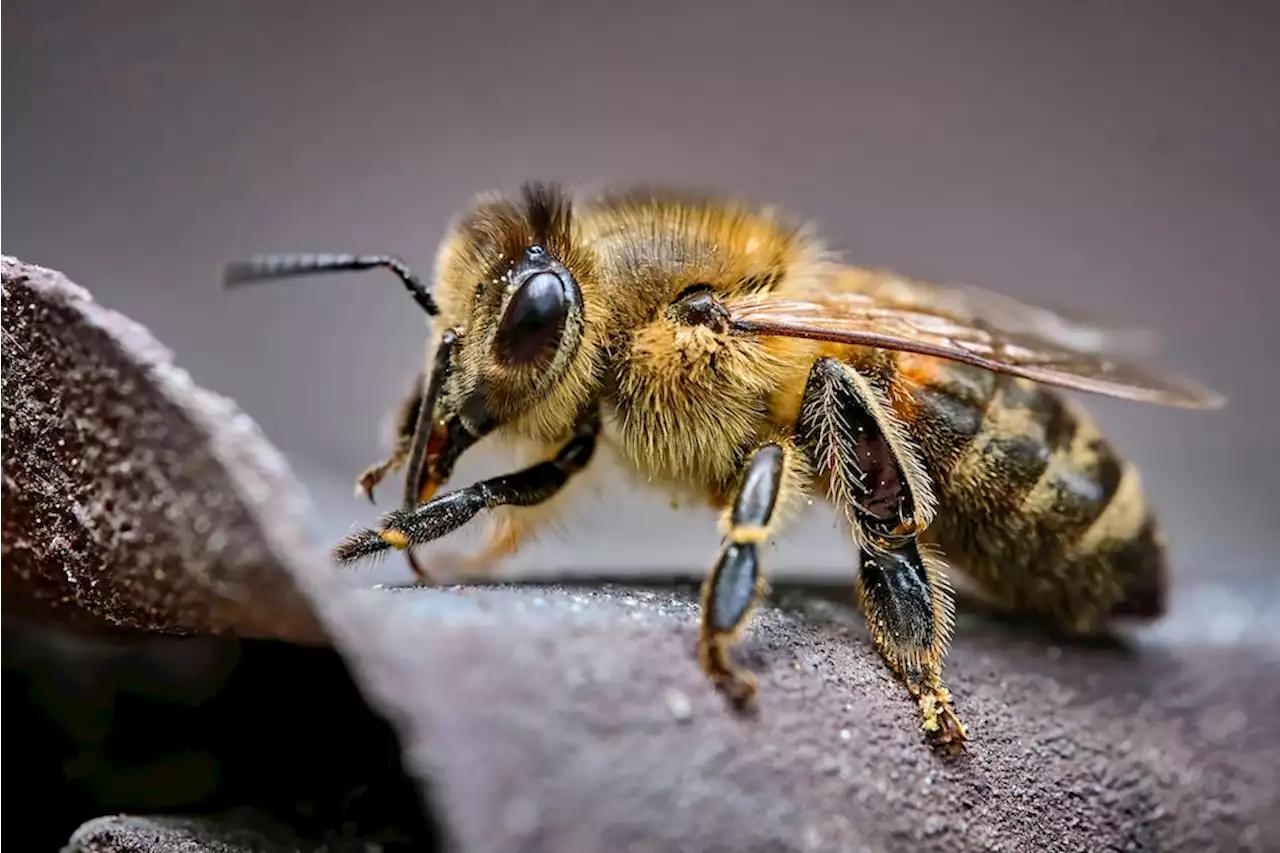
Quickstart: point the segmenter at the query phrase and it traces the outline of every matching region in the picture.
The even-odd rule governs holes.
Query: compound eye
[[[522,283],[509,301],[499,325],[495,343],[497,355],[509,363],[523,365],[532,364],[551,354],[558,347],[572,303],[560,276],[553,272],[542,271],[533,274]]]

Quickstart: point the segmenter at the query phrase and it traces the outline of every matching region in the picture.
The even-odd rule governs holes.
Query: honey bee
[[[337,545],[334,559],[346,566],[392,549],[405,551],[423,583],[437,580],[411,557],[413,548],[453,532],[486,510],[498,521],[472,567],[486,573],[556,512],[565,488],[594,458],[598,441],[607,435],[630,471],[677,494],[707,501],[720,515],[724,542],[702,588],[698,661],[709,678],[739,706],[755,700],[757,678],[733,660],[732,647],[766,588],[759,550],[818,491],[833,504],[861,554],[855,589],[877,650],[918,704],[923,732],[935,742],[960,744],[969,737],[942,677],[954,619],[950,569],[968,579],[992,604],[1079,635],[1101,631],[1113,617],[1157,618],[1165,608],[1164,542],[1136,469],[1099,432],[1086,412],[1057,388],[1188,408],[1218,408],[1224,400],[1206,388],[1117,359],[1116,330],[972,287],[934,283],[840,262],[809,224],[747,200],[693,190],[632,186],[579,198],[557,184],[529,183],[513,194],[485,194],[452,223],[438,250],[432,290],[395,256],[267,254],[227,267],[227,283],[384,267],[397,275],[434,328],[425,365],[399,410],[395,451],[359,476],[358,491],[369,496],[388,473],[406,470],[401,506]],[[528,468],[437,495],[461,454],[486,437],[526,448]]]

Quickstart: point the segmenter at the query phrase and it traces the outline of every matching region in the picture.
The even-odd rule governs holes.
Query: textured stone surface
[[[1266,850],[1280,834],[1280,752],[1270,736],[1269,711],[1280,699],[1273,657],[1243,650],[1141,650],[1120,643],[1068,648],[994,624],[964,619],[951,658],[950,681],[973,738],[967,756],[947,760],[921,745],[913,706],[879,663],[859,617],[849,608],[807,597],[761,613],[742,653],[761,677],[760,713],[753,720],[733,717],[702,679],[691,657],[696,621],[696,595],[630,588],[496,588],[391,592],[389,604],[355,619],[408,653],[372,659],[370,691],[396,710],[412,765],[442,780],[436,806],[473,849],[589,850]]]
[[[296,839],[271,837],[255,830],[230,827],[210,821],[195,819],[140,817],[123,815],[98,818],[88,822],[74,834],[68,846],[70,853],[179,853],[284,853],[298,849]]]
[[[313,850],[317,853],[375,853],[377,847],[358,840],[329,841],[320,847],[296,836],[284,827],[241,816],[224,816],[217,819],[181,817],[157,817],[114,815],[88,821],[74,833],[65,853],[296,853]]]
[[[315,640],[323,634],[283,563],[302,550],[308,518],[305,494],[294,484],[283,459],[232,402],[199,388],[145,328],[95,303],[88,293],[56,273],[3,258],[3,449],[3,574],[5,615],[44,611],[76,623],[171,632],[201,631]],[[270,504],[271,528],[261,524]]]
[[[350,590],[329,581],[321,544],[311,541],[302,490],[259,432],[231,407],[180,378],[165,352],[129,321],[95,306],[57,275],[4,260],[5,433],[4,610],[54,624],[329,641],[347,666],[313,669],[340,693],[346,674],[397,734],[405,766],[422,783],[422,803],[461,851],[1081,850],[1240,851],[1274,849],[1280,835],[1280,752],[1267,724],[1280,696],[1275,646],[1062,644],[1001,624],[962,618],[947,669],[957,708],[972,729],[968,754],[948,760],[926,748],[916,729],[915,710],[873,652],[861,620],[847,607],[848,590],[778,590],[778,605],[762,608],[739,654],[762,678],[759,714],[732,715],[699,673],[692,655],[697,621],[694,589],[679,586],[496,586],[433,590]],[[280,840],[227,822],[145,815],[99,819],[83,826],[71,848],[79,850],[271,850]],[[350,731],[317,734],[285,720],[271,737],[293,738],[308,751],[335,749],[325,737],[354,737]],[[287,646],[257,658],[258,679],[299,677]],[[310,721],[320,733],[330,717],[319,707]]]

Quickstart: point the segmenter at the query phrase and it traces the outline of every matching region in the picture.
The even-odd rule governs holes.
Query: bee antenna
[[[430,316],[439,316],[439,308],[418,276],[401,259],[387,255],[323,254],[269,254],[256,256],[225,266],[223,278],[224,284],[229,287],[245,283],[320,273],[361,271],[377,268],[388,268],[398,277],[420,307]]]

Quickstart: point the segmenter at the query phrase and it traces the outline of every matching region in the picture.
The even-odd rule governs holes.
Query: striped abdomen
[[[1054,390],[1028,381],[957,364],[932,362],[915,371],[904,358],[907,381],[897,409],[909,424],[937,490],[939,514],[927,534],[943,548],[948,560],[1004,606],[1049,617],[1065,629],[1095,631],[1110,616],[1157,616],[1164,608],[1163,551],[1158,525],[1147,505],[1138,472],[1103,439],[1084,410]]]

